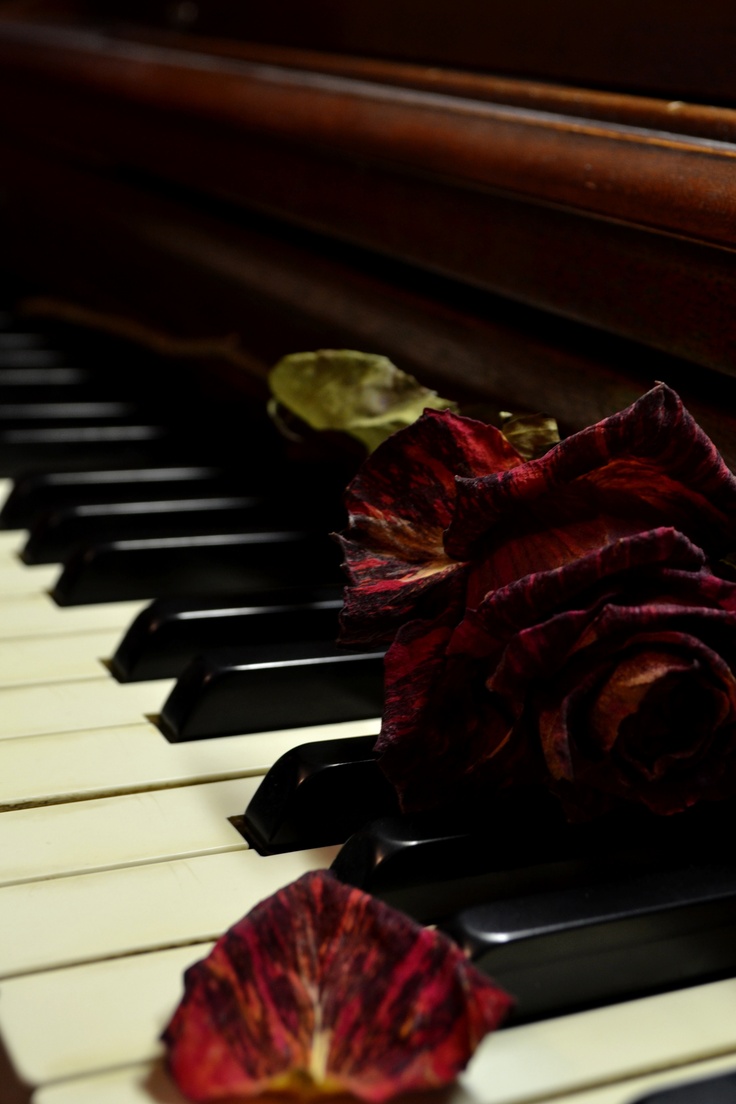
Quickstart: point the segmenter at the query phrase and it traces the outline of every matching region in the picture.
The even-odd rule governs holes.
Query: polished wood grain
[[[736,239],[734,112],[724,108],[700,109],[699,125],[708,137],[677,131],[678,108],[629,102],[620,119],[584,118],[580,102],[564,111],[481,99],[462,92],[409,86],[405,68],[393,84],[387,68],[371,79],[297,66],[295,57],[280,65],[141,42],[82,29],[8,20],[0,24],[0,127],[100,173],[141,172],[151,179],[276,217],[324,235],[612,333],[723,372],[733,372],[736,329],[731,305],[736,291],[732,254]],[[674,119],[670,131],[632,123],[639,110]]]
[[[736,17],[731,0],[713,0],[697,6],[688,0],[616,0],[603,6],[585,0],[515,0],[514,4],[499,0],[395,0],[310,0],[273,0],[268,4],[240,4],[227,0],[200,0],[196,5],[160,0],[87,0],[90,14],[108,19],[113,15],[169,27],[182,26],[203,34],[226,35],[248,40],[322,49],[365,56],[422,61],[426,63],[557,80],[580,85],[703,99],[735,99],[736,83],[732,62],[736,32]]]

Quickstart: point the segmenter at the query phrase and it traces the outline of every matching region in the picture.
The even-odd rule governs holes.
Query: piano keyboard
[[[267,769],[288,749],[307,742],[376,734],[379,720],[372,718],[170,743],[155,724],[173,680],[120,684],[105,669],[118,640],[148,601],[108,601],[82,606],[57,606],[48,595],[61,569],[56,565],[23,566],[17,556],[25,536],[13,531],[0,534],[0,857],[0,1032],[14,1078],[31,1088],[33,1104],[179,1104],[181,1097],[163,1073],[158,1035],[180,997],[182,971],[207,953],[217,935],[264,897],[309,870],[329,866],[338,847],[323,847],[265,857],[250,848],[230,820],[242,813]],[[443,1098],[444,1104],[625,1104],[659,1086],[736,1068],[736,980],[727,980],[502,1030],[483,1044],[466,1072]],[[0,1090],[2,1104],[15,1104],[14,1088],[9,1075]],[[6,497],[13,483],[5,479],[0,489]]]

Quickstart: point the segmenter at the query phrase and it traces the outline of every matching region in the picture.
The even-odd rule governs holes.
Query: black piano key
[[[434,923],[465,907],[499,896],[533,890],[545,885],[564,885],[582,878],[590,866],[587,859],[569,848],[569,842],[548,829],[543,848],[524,848],[502,836],[471,830],[461,818],[430,816],[390,816],[368,823],[349,838],[333,862],[331,870],[343,881],[382,899],[423,923]]]
[[[212,652],[195,658],[184,670],[161,710],[159,726],[166,737],[173,742],[365,719],[380,715],[383,705],[383,652],[350,652],[330,643],[313,641],[304,643],[288,642]]]
[[[340,558],[336,545],[327,537],[301,532],[280,531],[265,533],[236,533],[113,542],[76,550],[66,563],[52,591],[52,597],[61,606],[162,597],[181,597],[194,594],[211,595],[333,582],[341,579]]]
[[[242,834],[259,853],[267,855],[343,842],[367,820],[398,813],[398,802],[394,791],[379,768],[373,750],[375,736],[316,742],[299,746],[284,754],[268,771],[237,825]]]
[[[0,404],[15,404],[36,401],[42,394],[44,401],[59,402],[93,397],[91,392],[92,376],[85,369],[68,366],[33,369],[22,369],[0,368]]]
[[[64,428],[72,431],[93,426],[103,426],[126,425],[141,418],[140,413],[133,402],[110,399],[81,401],[51,401],[45,397],[36,401],[20,402],[4,402],[0,407],[0,429],[54,430]]]
[[[685,1084],[659,1090],[631,1102],[631,1104],[733,1104],[736,1099],[736,1072],[690,1082]]]
[[[36,368],[0,368],[0,392],[11,392],[16,388],[27,388],[30,395],[46,394],[48,389],[61,388],[65,394],[67,388],[75,389],[82,385],[86,385],[92,382],[93,376],[88,368],[68,366],[51,366]]]
[[[181,443],[170,429],[161,424],[133,424],[112,426],[44,429],[12,429],[0,430],[0,476],[13,477],[34,470],[64,468],[68,470],[110,467],[125,465],[152,465],[161,464],[165,456],[169,463],[175,462],[181,451]],[[171,455],[176,447],[179,451],[175,456]]]
[[[382,898],[425,923],[436,922],[464,908],[492,900],[576,887],[659,872],[685,862],[696,864],[700,854],[713,854],[718,841],[731,839],[736,813],[736,802],[704,803],[674,817],[658,817],[642,808],[623,809],[591,823],[567,824],[552,797],[539,792],[509,790],[496,795],[486,808],[470,816],[466,808],[380,820],[367,824],[347,841],[332,864],[333,872],[342,880]]]
[[[127,539],[142,539],[169,536],[182,536],[221,532],[225,529],[233,531],[262,531],[265,525],[277,526],[274,508],[270,503],[254,496],[213,495],[194,499],[177,499],[70,506],[41,516],[32,526],[20,558],[29,565],[65,561],[78,546]]]
[[[47,340],[44,335],[36,330],[12,328],[13,318],[8,312],[2,311],[0,316],[2,320],[0,327],[0,352],[30,349],[47,349]]]
[[[11,344],[4,346],[0,343],[0,369],[40,369],[64,365],[67,358],[64,352],[51,348],[16,345]],[[0,333],[0,337],[15,337],[18,335],[12,335]]]
[[[473,902],[486,900],[488,893],[485,876],[490,865],[492,878],[498,875],[498,858],[495,864],[492,846],[487,856],[475,850],[472,834],[460,819],[392,815],[368,822],[348,839],[332,863],[331,870],[341,880],[385,901],[422,922],[435,922],[440,917],[458,910]],[[476,895],[468,897],[463,875],[473,877],[473,859],[481,869],[482,884]]]
[[[43,514],[73,506],[100,503],[147,501],[163,498],[175,499],[193,497],[199,493],[223,493],[232,488],[233,482],[222,468],[190,464],[185,466],[60,472],[38,472],[19,476],[0,511],[0,527],[7,529],[28,528]]]
[[[280,641],[335,640],[338,633],[338,615],[342,605],[342,587],[335,585],[303,589],[296,588],[253,595],[241,595],[205,600],[158,599],[142,611],[127,630],[109,664],[112,673],[121,682],[177,677],[194,655],[216,648],[257,644],[271,644]]]
[[[442,927],[470,955],[474,962],[516,997],[518,1019],[536,1018],[707,981],[730,974],[736,969],[736,862],[703,861],[672,869],[650,871],[641,876],[497,901],[465,910]]]

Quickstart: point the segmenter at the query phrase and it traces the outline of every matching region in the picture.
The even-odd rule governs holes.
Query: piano
[[[735,134],[731,6],[621,2],[596,23],[580,0],[512,5],[407,0],[276,2],[265,13],[218,2],[159,4],[6,0],[0,6],[0,277],[0,467],[5,507],[0,546],[0,1019],[2,1104],[182,1104],[162,1068],[158,1036],[180,995],[182,971],[257,901],[308,870],[331,865],[340,842],[261,855],[237,829],[268,768],[294,747],[376,734],[380,701],[365,690],[331,714],[302,681],[311,710],[289,716],[289,693],[275,695],[273,724],[225,720],[174,736],[162,721],[192,666],[125,667],[135,624],[217,622],[209,636],[191,632],[207,656],[236,648],[241,669],[271,656],[329,654],[329,620],[340,603],[336,564],[313,552],[358,456],[341,442],[281,444],[265,419],[266,371],[285,352],[343,346],[380,352],[468,409],[545,410],[570,432],[624,406],[659,378],[674,386],[732,465],[736,464],[733,268]],[[656,1090],[736,1069],[736,981],[728,977],[509,1026],[487,1041],[444,1100],[457,1104],[631,1104]],[[260,603],[269,606],[270,639],[243,627]],[[270,538],[264,558],[253,535]]]

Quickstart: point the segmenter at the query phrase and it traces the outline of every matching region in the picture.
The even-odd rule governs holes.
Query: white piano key
[[[162,1068],[160,1063],[149,1063],[101,1075],[42,1088],[33,1095],[31,1104],[190,1104],[179,1091]],[[457,1104],[443,1095],[441,1104]],[[274,1104],[279,1104],[278,1097],[274,1097]],[[470,1104],[466,1099],[461,1104]],[[420,1104],[421,1098],[413,1103]]]
[[[492,1083],[494,1104],[513,1104],[528,1100],[543,1100],[589,1089],[626,1078],[643,1077],[679,1064],[701,1061],[728,1053],[736,1057],[736,979],[722,981],[508,1029],[487,1040],[461,1081],[472,1100],[484,1101]]]
[[[117,629],[98,632],[75,633],[41,637],[22,638],[9,641],[0,640],[0,687],[17,686],[86,679],[99,679],[105,675],[105,668],[102,661],[109,658],[115,650],[121,635]]]
[[[97,631],[118,631],[122,634],[137,615],[148,605],[149,601],[131,601],[67,607],[59,607],[46,592],[32,595],[0,600],[0,640]]]
[[[709,1060],[683,1066],[676,1065],[671,1069],[640,1077],[628,1079],[594,1089],[560,1097],[555,1100],[555,1104],[634,1104],[644,1097],[657,1091],[678,1087],[684,1084],[736,1072],[736,1054],[722,1058]]]
[[[151,723],[0,741],[0,809],[128,793],[135,791],[264,774],[283,753],[302,743],[354,736],[376,736],[379,728],[375,721],[360,721],[171,744]]]
[[[0,742],[35,735],[102,728],[136,723],[149,714],[155,714],[161,709],[176,680],[170,679],[125,684],[117,683],[100,664],[98,679],[0,688]]]
[[[18,555],[24,546],[28,538],[28,534],[26,530],[9,530],[5,531],[0,531],[0,562],[5,562],[6,559],[16,563]],[[5,481],[0,480],[0,495],[2,492],[2,483]]]
[[[730,980],[503,1030],[485,1039],[442,1104],[525,1104],[551,1100],[582,1104],[622,1104],[658,1085],[736,1067],[736,981]],[[0,985],[0,1028],[17,1072],[33,1085],[92,1075],[129,1064],[119,1083],[128,1086],[146,1079],[142,1062],[154,1063],[164,1052],[159,1037],[181,997],[183,970],[207,954],[211,943],[8,980]],[[45,1091],[33,1097],[51,1104],[80,1099]],[[119,1102],[160,1100],[147,1090],[141,1095],[122,1095]],[[97,1101],[118,1101],[118,1096],[100,1095]]]
[[[329,866],[338,850],[337,846],[263,857],[252,850],[230,852],[4,887],[0,892],[0,976],[4,977],[140,952],[212,940],[260,901],[306,872]]]
[[[26,566],[19,560],[3,557],[0,561],[0,595],[16,599],[23,596],[36,594],[53,587],[60,573],[59,564]]]
[[[0,886],[60,876],[246,848],[248,844],[227,818],[241,815],[260,783],[260,777],[253,777],[38,808],[7,813],[0,817]]]
[[[24,1081],[34,1085],[100,1071],[158,1056],[161,1050],[158,1038],[182,995],[182,974],[190,965],[208,955],[213,943],[206,943],[8,980],[0,985],[0,1032],[13,1061],[15,1071]]]
[[[178,1090],[164,1069],[162,1061],[157,1061],[44,1088],[33,1094],[32,1104],[189,1104]],[[645,1094],[698,1078],[733,1072],[736,1067],[736,1058],[729,1057],[681,1067],[646,1077],[621,1080],[610,1086],[565,1096],[527,1097],[513,1104],[633,1104]],[[457,1082],[439,1095],[434,1093],[396,1098],[396,1104],[472,1104],[506,1104],[494,1094],[492,1079],[481,1096],[467,1093],[462,1074]]]

